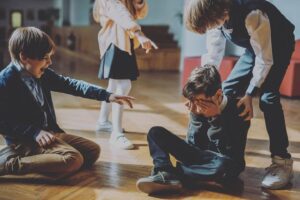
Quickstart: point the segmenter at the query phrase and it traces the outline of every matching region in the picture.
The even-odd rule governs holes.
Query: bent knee
[[[85,159],[84,162],[83,166],[84,168],[89,167],[91,167],[98,159],[100,155],[101,149],[99,145],[95,143],[94,142],[89,153],[84,159]]]
[[[65,172],[67,173],[71,173],[76,171],[80,169],[84,162],[84,159],[80,152],[69,152],[63,156],[63,158],[65,165]]]
[[[151,128],[148,133],[147,136],[148,141],[151,140],[155,140],[160,139],[166,135],[165,133],[168,132],[166,131],[168,130],[163,127],[159,126],[155,126]]]

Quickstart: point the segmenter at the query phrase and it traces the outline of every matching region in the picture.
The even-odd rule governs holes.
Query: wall
[[[182,33],[182,26],[180,22],[180,17],[179,19],[178,14],[182,13],[183,1],[184,0],[147,0],[147,1],[149,5],[149,12],[148,16],[144,19],[139,21],[140,24],[145,25],[167,25],[171,26],[169,31],[174,34],[174,39],[178,41],[180,46],[181,45]]]
[[[21,0],[0,0],[0,7],[4,7],[6,12],[5,13],[5,20],[0,20],[0,26],[4,26],[8,28],[10,24],[10,19],[9,14],[10,16],[10,11],[15,10],[21,10],[23,11],[24,21],[24,25],[29,26],[35,26],[39,27],[44,24],[46,23],[38,20],[38,10],[42,9],[53,8],[54,6],[53,0],[25,0],[27,1]],[[26,17],[27,11],[30,9],[34,9],[34,20],[28,20]]]

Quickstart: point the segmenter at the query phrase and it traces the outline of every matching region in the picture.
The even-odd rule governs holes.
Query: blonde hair
[[[144,6],[147,6],[145,0],[141,1],[141,3],[138,3],[138,0],[117,0],[124,4],[127,9],[132,16],[135,20],[141,18],[145,17],[147,14],[148,9],[144,9]],[[93,6],[93,17],[96,22],[99,22],[100,20],[100,11],[99,13],[100,7],[100,1],[98,0],[96,0]]]
[[[137,11],[135,6],[134,3],[135,0],[122,0],[122,1],[130,13],[134,18],[135,19],[137,19]]]
[[[231,4],[231,0],[191,0],[188,4],[185,9],[184,16],[185,25],[188,30],[202,34],[204,34],[211,26],[218,25],[219,21],[220,20],[224,19],[227,14],[229,11]]]

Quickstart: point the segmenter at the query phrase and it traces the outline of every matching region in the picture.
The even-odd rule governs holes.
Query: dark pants
[[[287,150],[289,143],[286,129],[285,120],[280,100],[280,96],[279,89],[287,68],[290,62],[291,56],[294,50],[294,39],[286,41],[285,45],[279,47],[273,48],[278,50],[273,51],[274,64],[271,69],[261,89],[259,106],[261,110],[264,114],[266,127],[270,140],[270,151],[272,157],[276,155],[285,158],[290,158],[291,156]],[[252,73],[255,62],[255,55],[246,49],[246,52],[242,55],[229,76],[223,84],[223,90],[225,94],[234,98],[244,95],[252,77]]]
[[[174,172],[174,169],[170,160],[170,155],[174,156],[180,164],[184,170],[184,175],[186,171],[188,176],[189,175],[195,174],[198,178],[200,177],[204,180],[211,179],[213,180],[221,177],[228,173],[229,175],[229,170],[235,170],[230,167],[232,162],[229,158],[213,151],[205,150],[200,149],[193,145],[189,144],[185,141],[162,127],[154,127],[150,129],[147,137],[149,145],[150,153],[153,159],[154,166],[154,170],[157,171],[161,170]]]

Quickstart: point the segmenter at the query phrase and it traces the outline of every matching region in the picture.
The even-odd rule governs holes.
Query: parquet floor
[[[300,114],[300,100],[283,99],[282,101],[286,116],[286,120],[290,141],[290,150],[294,158],[295,175],[292,184],[284,190],[270,191],[260,189],[260,182],[265,169],[270,163],[268,148],[268,139],[262,114],[258,108],[257,98],[254,102],[255,114],[249,134],[246,152],[247,169],[241,176],[241,182],[226,189],[214,184],[201,185],[194,188],[185,189],[177,194],[166,194],[158,196],[148,196],[138,191],[135,186],[136,179],[149,175],[152,163],[149,154],[146,138],[147,131],[153,126],[158,125],[163,126],[184,137],[188,120],[186,111],[183,105],[184,100],[180,94],[180,75],[175,73],[141,73],[140,78],[133,85],[131,95],[137,98],[133,109],[126,108],[124,116],[124,126],[127,135],[136,145],[136,150],[120,150],[112,148],[108,143],[109,133],[98,133],[94,131],[99,112],[99,102],[61,94],[54,93],[54,102],[59,123],[67,132],[90,138],[101,146],[101,156],[92,169],[82,171],[67,179],[54,183],[42,181],[0,177],[0,199],[23,200],[31,199],[68,200],[76,199],[81,200],[105,199],[112,200],[119,199],[123,200],[142,199],[247,199],[269,199],[273,200],[280,199],[290,199],[296,200],[300,198]],[[83,79],[92,83],[105,86],[106,82],[97,80],[97,68],[93,66],[82,66],[74,60],[75,66],[71,67],[64,67],[58,62],[57,70],[64,74],[68,74],[74,77]],[[5,144],[1,140],[1,145]]]

